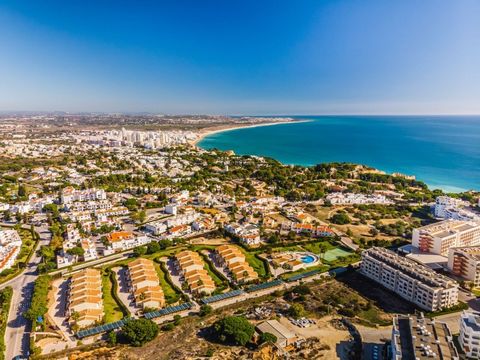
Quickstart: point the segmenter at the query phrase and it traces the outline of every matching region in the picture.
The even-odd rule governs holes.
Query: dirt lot
[[[357,272],[350,272],[344,276],[337,277],[337,281],[344,284],[359,293],[364,297],[374,301],[375,305],[387,313],[399,313],[406,314],[415,312],[415,307],[411,304],[403,300],[388,290],[382,287],[375,282],[363,276]]]

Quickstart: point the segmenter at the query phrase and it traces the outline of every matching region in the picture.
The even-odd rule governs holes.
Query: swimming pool
[[[306,264],[308,264],[312,263],[316,261],[315,257],[310,255],[305,255],[301,257],[301,261]]]

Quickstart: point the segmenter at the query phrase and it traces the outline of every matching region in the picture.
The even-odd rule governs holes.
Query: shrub
[[[199,315],[202,317],[209,315],[211,312],[212,314],[213,308],[211,306],[207,305],[202,305],[200,309]]]

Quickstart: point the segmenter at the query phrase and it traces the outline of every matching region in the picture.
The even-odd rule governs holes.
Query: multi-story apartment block
[[[361,273],[421,308],[430,311],[436,311],[456,305],[458,302],[458,285],[455,281],[435,272],[432,270],[412,260],[402,257],[387,249],[377,247],[366,250],[362,253],[362,262],[360,268]]]
[[[146,259],[140,258],[133,261],[128,264],[128,270],[130,286],[132,292],[135,300],[135,304],[143,309],[148,308],[153,308],[157,309],[165,306],[165,300],[163,291],[159,284],[159,279],[156,270],[152,261]]]
[[[474,287],[480,287],[480,246],[474,246],[472,247],[450,248],[448,258],[448,268],[453,274],[473,283]]]
[[[396,315],[393,320],[392,339],[392,360],[443,359],[458,360],[459,356],[453,342],[453,338],[450,330],[446,324],[425,318],[423,314],[420,316]]]
[[[78,190],[71,187],[67,187],[62,190],[61,196],[61,200],[62,204],[66,204],[77,201],[101,200],[107,200],[106,192],[102,189],[94,189],[96,188],[82,190]]]
[[[468,311],[464,311],[461,315],[460,320],[460,334],[458,339],[461,346],[468,358],[476,359],[480,358],[480,313]]]
[[[440,222],[421,227],[413,230],[412,239],[412,245],[422,251],[437,254],[444,256],[448,256],[448,252],[451,247],[464,247],[480,245],[480,222],[453,220],[446,220]]]

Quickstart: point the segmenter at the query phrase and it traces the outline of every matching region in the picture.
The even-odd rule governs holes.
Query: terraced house
[[[204,264],[199,254],[193,251],[186,250],[181,252],[176,255],[177,265],[178,270],[181,272],[188,286],[193,294],[211,294],[215,289],[215,283],[204,268]]]
[[[235,246],[231,245],[223,245],[216,248],[217,257],[220,263],[225,265],[228,269],[234,279],[239,283],[245,283],[257,280],[258,279],[258,275],[251,266],[247,263],[245,256],[239,248]]]
[[[148,308],[153,308],[157,309],[165,306],[165,300],[163,291],[159,284],[159,279],[153,261],[142,258],[138,258],[128,264],[128,268],[130,288],[135,300],[135,304],[143,309]]]
[[[74,274],[71,279],[68,297],[68,314],[71,322],[81,327],[86,327],[102,320],[104,314],[103,307],[100,271],[95,269],[86,269]]]

